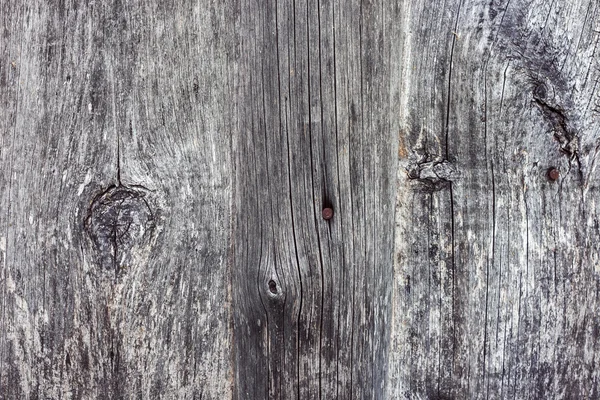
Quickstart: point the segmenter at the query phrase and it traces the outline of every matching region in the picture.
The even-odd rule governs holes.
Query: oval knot
[[[150,206],[145,198],[146,194],[142,189],[117,186],[109,189],[96,197],[91,205],[86,222],[86,229],[96,249],[99,265],[104,269],[114,271],[117,277],[121,271],[126,269],[131,261],[133,251],[148,243],[148,239],[155,226],[155,219]]]

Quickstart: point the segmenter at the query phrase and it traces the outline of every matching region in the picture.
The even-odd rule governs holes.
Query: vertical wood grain
[[[0,399],[124,398],[205,399],[343,399],[598,398],[600,239],[598,154],[600,147],[599,59],[600,7],[597,1],[473,0],[376,2],[367,0],[195,1],[113,0],[0,2],[0,379]],[[325,207],[335,211],[331,220],[321,217]],[[548,177],[550,167],[558,171],[558,179]]]
[[[455,1],[436,8],[424,3],[404,3],[407,46],[403,69],[405,108],[399,142],[408,149],[399,153],[400,163],[397,211],[395,276],[389,398],[594,398],[598,396],[597,363],[598,320],[592,316],[598,307],[597,230],[598,194],[596,164],[599,137],[597,29],[600,18],[597,2],[567,2],[509,1],[499,2]],[[559,169],[559,180],[548,179],[548,168]]]
[[[199,3],[122,1],[76,2],[2,2],[2,106],[1,183],[2,209],[0,220],[2,315],[0,322],[0,399],[62,398],[228,398],[232,392],[230,329],[229,273],[232,183],[231,152],[234,104],[235,45],[233,41],[236,16],[233,2],[203,2]]]
[[[323,1],[265,2],[242,2],[242,46],[245,50],[241,76],[245,78],[242,124],[244,132],[237,144],[235,263],[233,279],[237,398],[365,398],[384,396],[391,280],[393,247],[393,218],[395,195],[395,137],[389,133],[390,107],[389,48],[393,34],[390,11],[381,3]],[[334,208],[334,218],[325,221],[320,213],[324,207]]]

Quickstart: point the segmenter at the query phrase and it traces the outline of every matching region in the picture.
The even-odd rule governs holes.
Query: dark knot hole
[[[277,285],[275,281],[273,280],[268,281],[269,291],[273,294],[277,294]]]

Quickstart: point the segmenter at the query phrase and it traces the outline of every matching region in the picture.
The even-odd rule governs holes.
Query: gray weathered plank
[[[135,2],[107,1],[85,2],[3,2],[2,9],[3,31],[1,77],[2,84],[0,172],[2,211],[0,215],[2,314],[0,321],[0,398],[18,399],[51,398],[228,398],[232,392],[228,266],[230,248],[232,177],[231,142],[235,64],[234,21],[229,2]]]
[[[403,73],[406,103],[401,139],[400,165],[398,193],[392,355],[390,362],[389,398],[597,398],[599,388],[597,367],[599,322],[595,315],[598,306],[598,176],[595,162],[600,141],[597,84],[600,70],[597,49],[600,22],[599,5],[593,1],[503,1],[499,2],[451,1],[438,8],[424,2],[404,4],[408,48]],[[553,166],[561,172],[557,182],[548,179],[547,170]]]
[[[242,3],[242,57],[239,76],[245,80],[240,116],[245,129],[238,142],[237,152],[235,260],[233,290],[236,384],[238,398],[382,398],[384,391],[389,322],[393,245],[393,217],[395,197],[396,136],[390,134],[389,41],[392,17],[383,3],[323,1],[251,2]],[[334,218],[325,221],[320,214],[324,207],[334,208]]]

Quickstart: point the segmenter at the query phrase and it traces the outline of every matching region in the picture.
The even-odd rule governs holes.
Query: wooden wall
[[[597,169],[600,137],[600,4],[595,0],[455,0],[439,1],[297,0],[144,0],[0,0],[0,399],[600,399],[600,298],[600,175]],[[334,210],[332,219],[322,218],[325,207]]]

